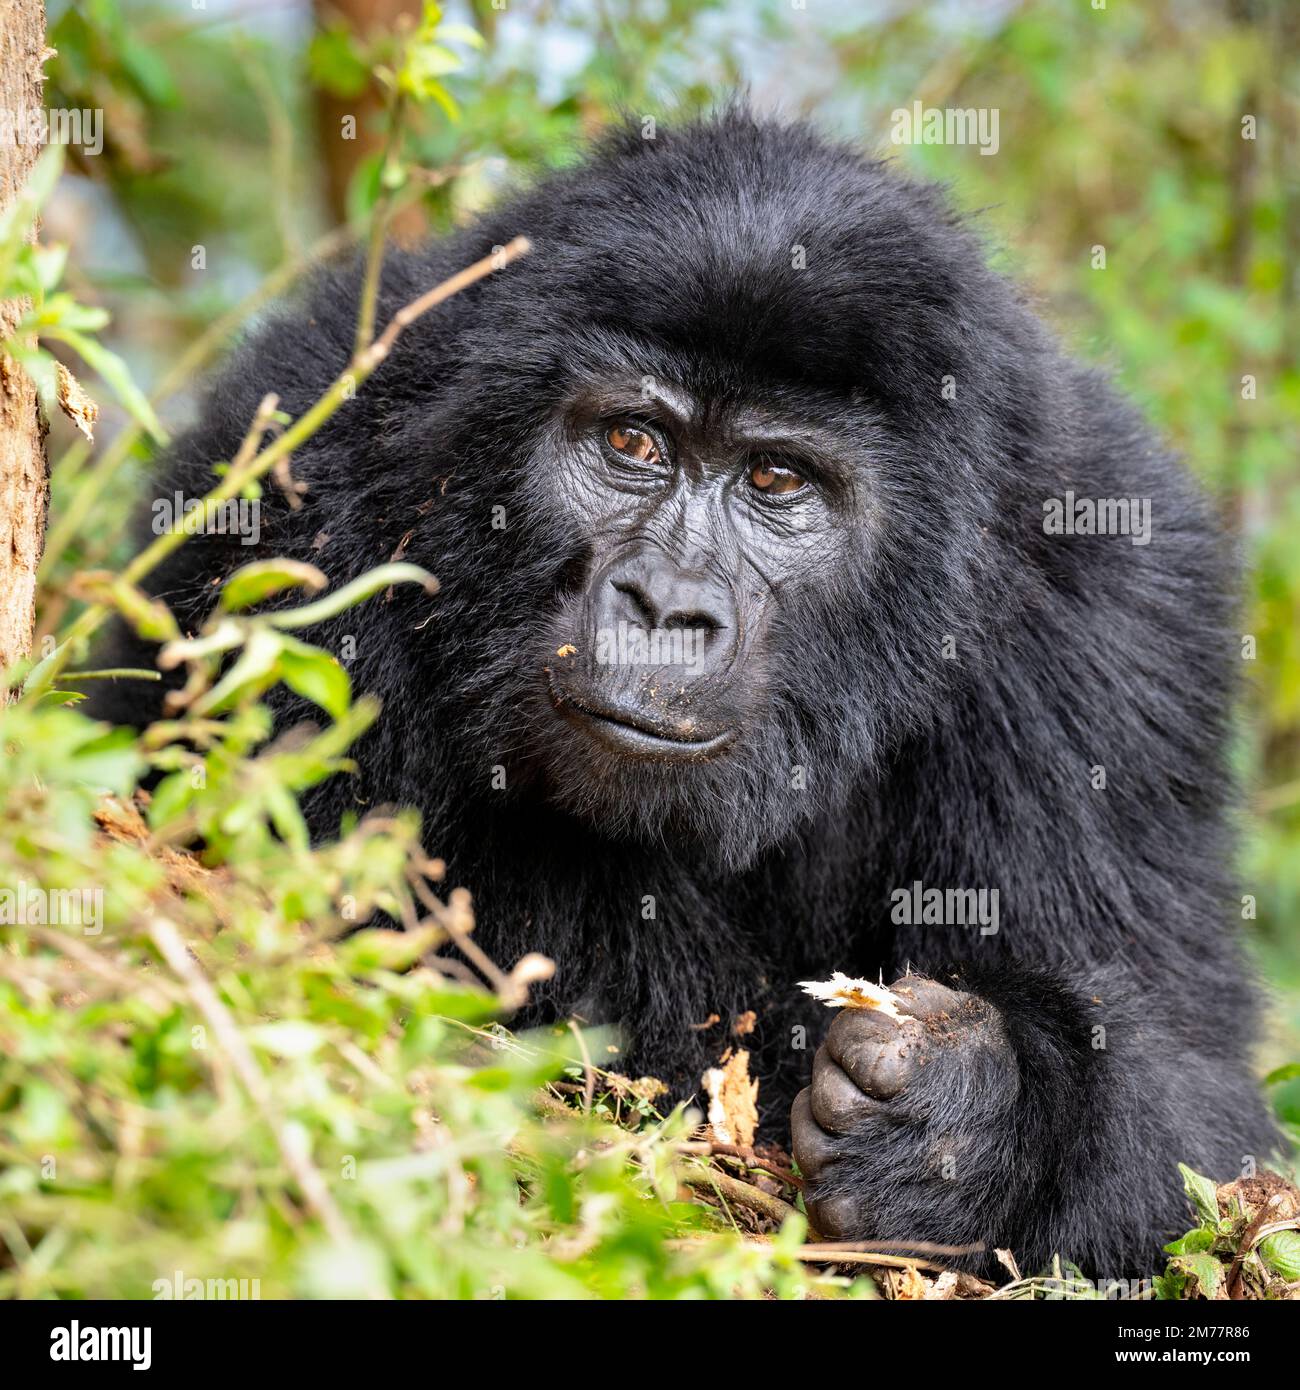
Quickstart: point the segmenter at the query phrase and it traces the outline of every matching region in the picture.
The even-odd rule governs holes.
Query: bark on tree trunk
[[[47,469],[43,427],[34,387],[24,371],[7,356],[0,358],[0,672],[30,652],[33,637],[36,570],[43,544],[47,498]],[[45,55],[45,15],[42,0],[0,0],[0,108],[20,131],[25,128],[24,114],[42,107],[43,62]],[[41,151],[39,145],[0,139],[0,209],[6,208],[16,199]],[[15,302],[0,303],[0,341],[9,337],[25,306]]]

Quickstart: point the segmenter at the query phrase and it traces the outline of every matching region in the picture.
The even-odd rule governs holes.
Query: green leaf
[[[1188,1283],[1187,1276],[1172,1264],[1164,1276],[1156,1276],[1153,1281],[1157,1296],[1160,1300],[1175,1301],[1181,1299]]]
[[[1180,1255],[1201,1252],[1212,1248],[1216,1239],[1216,1231],[1208,1226],[1198,1226],[1182,1237],[1164,1246],[1164,1251],[1172,1255]]]
[[[39,212],[52,194],[63,171],[65,157],[63,148],[55,143],[46,146],[29,176],[23,195],[25,199],[32,201]]]
[[[170,669],[186,661],[197,660],[231,650],[240,645],[244,639],[245,627],[232,619],[221,622],[211,631],[194,638],[180,638],[171,642],[159,653],[159,665],[164,669]]]
[[[1203,1221],[1213,1225],[1219,1221],[1219,1211],[1217,1197],[1217,1186],[1209,1179],[1197,1173],[1186,1165],[1180,1163],[1178,1167],[1183,1179],[1184,1189],[1198,1216]]]
[[[1281,1066],[1269,1072],[1263,1079],[1263,1086],[1271,1086],[1300,1077],[1300,1062],[1293,1062]]]
[[[236,570],[223,587],[217,608],[229,612],[239,611],[257,605],[269,597],[291,587],[301,587],[317,593],[328,586],[328,578],[315,565],[284,559],[274,559],[251,563]]]
[[[370,67],[361,53],[353,35],[345,24],[335,23],[314,35],[308,50],[308,74],[315,85],[336,96],[347,98],[357,97],[365,91],[371,80]]]
[[[332,655],[318,648],[284,637],[280,658],[280,671],[285,684],[298,694],[316,704],[337,721],[345,715],[351,700],[351,681],[347,672]]]
[[[1300,1231],[1286,1230],[1274,1233],[1261,1242],[1257,1249],[1265,1263],[1288,1281],[1300,1280]]]
[[[1192,1278],[1204,1298],[1211,1299],[1218,1298],[1222,1294],[1225,1276],[1224,1266],[1211,1254],[1198,1253],[1179,1257],[1175,1262]]]
[[[264,627],[257,627],[250,632],[239,657],[218,683],[195,703],[193,712],[201,714],[218,712],[243,699],[255,698],[278,679],[278,665],[282,649],[280,635]]]
[[[332,594],[311,604],[268,614],[265,620],[272,626],[282,629],[296,629],[306,627],[338,615],[391,585],[402,583],[419,583],[430,593],[436,592],[437,582],[429,573],[418,566],[403,562],[384,564],[360,576]]]
[[[81,304],[70,292],[60,291],[51,295],[25,317],[23,325],[27,330],[48,337],[61,337],[69,332],[92,333],[102,330],[111,322],[108,311],[99,306]]]
[[[148,821],[151,829],[157,829],[179,819],[184,813],[194,798],[196,790],[192,784],[190,770],[184,769],[168,775],[154,788],[148,810]]]
[[[97,789],[103,789],[127,798],[144,769],[144,762],[136,747],[134,731],[122,726],[84,742],[77,750],[72,767],[73,774],[77,780]],[[88,726],[92,730],[106,726],[93,724]]]
[[[0,216],[0,247],[11,248],[14,252],[22,245],[37,214],[49,197],[62,171],[64,155],[62,147],[56,144],[49,144],[34,167],[19,197]],[[7,271],[0,279],[7,279]]]
[[[88,591],[99,601],[114,608],[140,636],[150,641],[168,642],[180,639],[181,631],[173,613],[161,599],[152,598],[137,587],[119,578],[100,586],[88,586]]]
[[[412,967],[429,951],[442,943],[444,935],[437,926],[429,925],[410,931],[400,931],[384,928],[365,929],[353,935],[338,947],[340,962],[351,975],[379,969],[402,973]]]
[[[176,104],[178,97],[177,89],[167,65],[151,45],[133,40],[124,28],[118,53],[124,70],[139,92],[151,106],[167,108]]]
[[[773,1243],[774,1247],[783,1253],[792,1257],[804,1241],[807,1233],[807,1218],[797,1211],[784,1221]]]
[[[29,298],[35,302],[43,298],[40,269],[36,254],[38,248],[26,244],[16,249],[15,253],[6,259],[8,266],[4,279],[0,284],[0,296],[9,299]],[[16,327],[18,332],[25,333],[30,331],[31,310],[26,310]]]
[[[12,340],[3,344],[2,350],[20,364],[32,379],[45,406],[47,414],[53,414],[57,399],[57,370],[55,358],[44,350],[16,340]]]
[[[462,42],[471,47],[480,50],[486,48],[486,42],[482,35],[470,25],[456,22],[439,25],[436,32],[438,39],[444,42]]]
[[[47,293],[52,292],[61,280],[65,269],[68,253],[68,247],[62,243],[50,246],[38,245],[32,248],[32,257],[40,288]]]
[[[296,1059],[308,1057],[320,1049],[328,1040],[323,1029],[301,1020],[286,1020],[256,1026],[246,1030],[246,1035],[253,1045],[281,1058]]]
[[[41,697],[46,691],[51,677],[50,672],[67,645],[65,641],[59,645],[32,668],[27,674],[22,683],[21,692],[23,698]]]
[[[295,798],[286,787],[273,782],[262,789],[267,812],[276,832],[284,842],[294,849],[306,853],[310,847],[310,832]]]
[[[451,122],[459,122],[460,113],[458,105],[442,83],[431,77],[420,75],[405,69],[399,77],[400,88],[416,101],[421,103],[431,101],[440,106]]]
[[[462,59],[453,51],[438,44],[421,45],[420,47],[412,52],[409,66],[412,79],[419,83],[431,78],[438,78],[457,72],[462,65]]]

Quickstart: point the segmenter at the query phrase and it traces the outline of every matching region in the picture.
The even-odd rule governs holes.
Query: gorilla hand
[[[1021,1088],[1018,1067],[998,1011],[975,995],[951,989],[921,976],[905,976],[891,988],[901,997],[902,1022],[873,1010],[845,1009],[838,1014],[815,1058],[812,1084],[797,1096],[791,1113],[794,1156],[808,1181],[806,1200],[811,1221],[823,1236],[834,1239],[891,1238],[959,1242],[994,1239],[997,1233],[980,1228],[978,1213],[986,1213],[1016,1148],[1014,1109]]]

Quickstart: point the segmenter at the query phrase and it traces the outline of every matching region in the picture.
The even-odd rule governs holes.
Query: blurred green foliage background
[[[993,0],[941,4],[766,0],[476,0],[446,6],[446,19],[478,31],[450,39],[436,98],[416,112],[409,153],[423,175],[396,222],[403,237],[450,226],[511,182],[576,157],[584,140],[621,111],[662,121],[743,90],[760,111],[813,118],[828,130],[950,184],[952,198],[982,226],[998,264],[1023,282],[1077,353],[1107,362],[1219,500],[1248,565],[1242,629],[1258,641],[1245,673],[1239,760],[1243,781],[1241,879],[1257,906],[1250,937],[1275,1000],[1263,1066],[1300,1056],[1300,317],[1296,276],[1300,258],[1300,7],[1287,0]],[[104,110],[103,153],[77,152],[45,220],[47,238],[72,243],[70,280],[79,297],[113,311],[109,340],[147,388],[203,333],[342,222],[359,227],[379,191],[384,111],[368,80],[384,29],[419,7],[404,0],[207,0],[206,6],[124,0],[50,1],[49,106]],[[138,444],[77,537],[51,563],[41,622],[47,632],[67,614],[63,586],[75,566],[123,558],[124,527],[145,453]],[[996,108],[1000,147],[991,158],[972,146],[890,144],[890,112],[919,100],[930,106]],[[64,421],[55,422],[53,524],[83,462]],[[161,407],[170,424],[183,420],[188,386]],[[1282,1104],[1300,1122],[1300,1079],[1282,1088]],[[1214,1007],[1213,980],[1189,1007]],[[106,438],[119,424],[104,393]],[[356,140],[340,138],[346,116],[356,117]]]

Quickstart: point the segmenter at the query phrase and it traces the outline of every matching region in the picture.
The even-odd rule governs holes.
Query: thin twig
[[[378,296],[386,241],[392,213],[393,196],[386,182],[396,165],[396,156],[400,141],[405,100],[404,94],[399,87],[395,92],[388,114],[388,129],[380,161],[380,192],[371,214],[365,270],[362,285],[354,345],[354,356],[359,355],[369,347],[373,339]]]
[[[595,1074],[587,1045],[580,1029],[571,1017],[567,1023],[577,1042],[584,1067],[584,1078],[583,1105],[584,1113],[590,1113],[594,1101],[595,1091]]]
[[[834,1264],[864,1264],[899,1269],[913,1269],[941,1273],[946,1271],[946,1266],[929,1260],[869,1251],[840,1250],[834,1243],[823,1245],[809,1245],[797,1247],[791,1252],[795,1257],[808,1262]]]
[[[733,1159],[743,1163],[750,1169],[763,1172],[799,1190],[804,1188],[805,1180],[791,1169],[782,1166],[760,1156],[752,1148],[748,1149],[714,1140],[704,1139],[683,1141],[674,1146],[679,1153],[706,1157],[715,1156]]]
[[[340,1243],[350,1240],[350,1231],[325,1182],[309,1155],[294,1144],[276,1114],[270,1088],[236,1023],[205,974],[189,952],[175,926],[165,918],[155,917],[150,923],[150,935],[171,969],[185,986],[194,1005],[211,1026],[239,1078],[273,1134],[282,1157],[309,1208],[317,1215],[333,1240]]]
[[[255,92],[267,123],[270,151],[270,171],[274,194],[273,201],[276,225],[283,255],[302,254],[301,239],[295,226],[293,214],[295,162],[293,128],[287,112],[279,99],[273,82],[260,57],[252,51],[252,45],[242,39],[239,44],[244,74]]]
[[[76,962],[88,971],[138,997],[160,1013],[164,1013],[182,999],[180,993],[163,981],[149,978],[142,973],[138,975],[116,966],[101,952],[90,948],[80,939],[64,931],[46,927],[34,927],[29,929],[34,937]]]
[[[397,312],[382,334],[356,361],[357,370],[364,369],[367,376],[383,361],[404,329],[431,309],[488,275],[503,269],[515,260],[529,253],[531,244],[527,237],[519,236],[449,278]]]
[[[817,1248],[863,1253],[901,1252],[912,1251],[934,1256],[955,1257],[984,1253],[986,1247],[981,1243],[950,1245],[920,1240],[888,1239],[844,1242],[822,1242]]]
[[[288,260],[269,275],[256,289],[213,322],[183,350],[149,395],[150,404],[156,408],[171,397],[214,356],[217,351],[256,310],[289,286],[308,266],[327,260],[355,237],[347,227],[336,229],[319,239],[304,256]],[[79,483],[68,505],[50,529],[40,567],[40,574],[47,577],[117,472],[125,464],[144,431],[133,418],[125,424]],[[55,467],[56,474],[65,471],[62,459]]]
[[[160,671],[141,668],[120,667],[64,673],[60,676],[61,682],[68,683],[125,678],[148,681],[161,681]]]
[[[874,1252],[842,1251],[835,1245],[806,1244],[788,1251],[793,1257],[809,1263],[828,1264],[865,1264],[897,1269],[916,1269],[939,1273],[945,1272],[945,1267],[932,1261]],[[670,1248],[679,1249],[695,1248],[718,1237],[710,1236],[671,1239],[668,1243]],[[760,1237],[749,1237],[742,1242],[748,1248],[770,1252],[772,1248],[771,1241]]]
[[[433,308],[475,282],[505,267],[532,249],[526,237],[519,237],[449,278],[396,313],[381,336],[363,352],[356,355],[321,398],[242,468],[230,467],[221,483],[203,498],[204,505],[230,500],[285,458],[321,428],[355,394],[357,389],[385,360],[403,330]],[[42,677],[37,685],[24,687],[24,694],[41,694],[66,664],[74,649],[98,630],[111,613],[109,606],[96,602],[85,609],[72,624],[59,648],[36,668]],[[162,532],[124,570],[121,577],[126,584],[136,584],[152,571],[188,538],[184,528]]]
[[[1227,1283],[1227,1295],[1229,1299],[1239,1299],[1245,1296],[1239,1291],[1244,1261],[1260,1238],[1262,1229],[1267,1224],[1267,1219],[1283,1200],[1283,1193],[1274,1193],[1259,1209],[1245,1230],[1239,1243],[1238,1249],[1231,1266]]]
[[[780,1224],[797,1212],[793,1206],[751,1185],[712,1168],[695,1168],[691,1167],[680,1175],[687,1185],[700,1190],[712,1191],[754,1211]]]
[[[501,998],[507,997],[511,990],[509,976],[496,965],[473,941],[469,933],[459,920],[459,914],[455,909],[439,900],[424,881],[424,871],[418,864],[408,868],[407,878],[413,890],[436,924],[444,930],[457,948],[481,973],[494,992]]]

